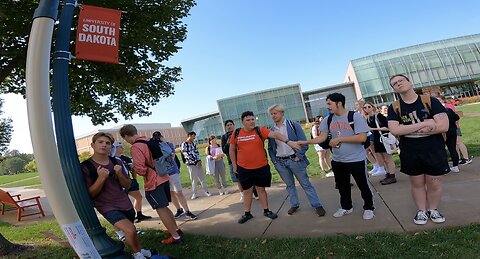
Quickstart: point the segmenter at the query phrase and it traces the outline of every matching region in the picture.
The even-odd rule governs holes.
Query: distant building
[[[138,135],[142,136],[146,136],[150,138],[155,131],[160,131],[166,140],[173,143],[175,146],[179,146],[187,138],[185,130],[181,127],[171,127],[171,123],[134,123],[134,124],[138,131]],[[92,136],[98,132],[107,132],[113,135],[116,141],[124,142],[119,133],[120,128],[125,125],[120,125],[109,129],[103,129],[80,136],[75,139],[76,144],[78,153],[88,152],[93,154],[93,149],[91,148]]]

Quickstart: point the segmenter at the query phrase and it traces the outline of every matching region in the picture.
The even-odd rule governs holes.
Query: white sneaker
[[[378,176],[385,175],[386,173],[385,169],[383,168],[385,167],[379,167],[375,172],[370,175],[373,176]]]
[[[426,224],[428,220],[428,216],[426,211],[419,210],[416,215],[413,221],[414,221],[415,224],[420,225],[424,225]]]
[[[147,258],[140,252],[138,252],[133,254],[132,253],[132,257],[135,259],[143,259]]]
[[[219,191],[219,195],[222,196],[225,194],[221,191]]]
[[[207,191],[206,193],[205,191],[205,195],[208,197],[212,196],[212,194]]]
[[[378,169],[378,167],[376,168],[374,168],[367,173],[373,176],[373,174],[375,174]]]
[[[363,219],[365,220],[369,220],[373,219],[375,215],[374,216],[374,211],[372,210],[365,210],[363,214]]]
[[[437,223],[441,223],[445,222],[445,217],[436,209],[432,209],[434,210],[428,210],[427,214],[432,221],[433,222]]]
[[[455,173],[459,173],[459,167],[458,166],[454,166],[450,168],[451,172]]]
[[[241,203],[244,199],[244,195],[243,192],[240,192],[240,201]]]
[[[193,200],[197,198],[197,196],[194,192],[194,194],[192,194],[191,199]]]
[[[224,192],[225,195],[229,194],[228,190],[225,189]]]
[[[334,177],[334,173],[332,172],[330,172],[326,174],[326,177]]]
[[[351,214],[353,212],[353,208],[352,208],[348,210],[346,210],[341,208],[337,210],[333,215],[333,217],[337,218],[342,217],[346,215]]]

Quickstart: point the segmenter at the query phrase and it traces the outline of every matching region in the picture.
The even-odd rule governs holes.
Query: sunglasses
[[[364,106],[363,109],[367,109],[372,108],[372,106]]]

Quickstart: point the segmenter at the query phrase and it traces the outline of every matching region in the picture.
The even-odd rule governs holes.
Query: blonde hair
[[[268,109],[268,113],[269,113],[273,110],[280,112],[284,112],[285,110],[283,105],[281,104],[275,104],[271,106]]]

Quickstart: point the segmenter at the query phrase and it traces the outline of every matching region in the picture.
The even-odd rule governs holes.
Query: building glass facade
[[[342,94],[346,97],[345,104],[345,108],[352,111],[355,107],[355,103],[357,99],[355,94],[353,82],[344,84],[323,88],[305,92],[303,94],[306,109],[309,120],[312,121],[314,117],[319,116],[324,116],[328,115],[328,111],[326,108],[326,98],[329,94],[337,92]]]
[[[285,108],[285,117],[289,119],[301,122],[305,122],[307,119],[303,99],[299,83],[294,85],[286,86],[238,96],[219,100],[217,102],[221,120],[223,121],[230,119],[234,121],[236,127],[241,127],[241,114],[246,111],[252,111],[255,115],[257,120],[256,125],[259,126],[267,126],[273,124],[267,109],[274,104],[282,104]]]
[[[211,134],[218,137],[224,134],[223,124],[221,120],[218,112],[214,112],[214,113],[203,115],[193,118],[182,121],[181,123],[186,132],[194,131],[196,134],[196,138],[198,143],[207,143],[208,138]]]
[[[357,80],[357,84],[364,99],[378,104],[389,103],[395,100],[393,90],[389,84],[389,77],[395,74],[404,74],[410,78],[414,84],[414,88],[420,88],[438,86],[443,94],[462,96],[468,96],[473,95],[476,90],[473,84],[474,81],[480,79],[480,34],[465,36],[422,44],[365,57],[351,61]]]

